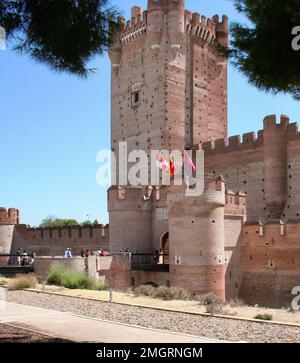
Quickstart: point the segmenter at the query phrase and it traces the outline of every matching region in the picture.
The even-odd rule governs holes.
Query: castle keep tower
[[[228,21],[226,15],[220,20],[218,16],[208,19],[185,9],[184,0],[149,0],[146,12],[137,6],[132,8],[131,20],[120,19],[122,30],[109,51],[111,62],[111,139],[112,149],[118,157],[119,142],[127,142],[127,154],[134,150],[142,150],[147,151],[149,162],[152,150],[183,150],[205,141],[227,137],[227,63],[218,53],[215,46],[216,41],[226,46],[228,42]],[[158,192],[155,187],[127,188],[127,180],[122,180],[117,176],[116,184],[123,187],[114,186],[108,191],[110,223],[110,245],[113,253],[128,247],[134,252],[151,253],[157,248],[162,247],[160,243],[161,235],[168,232],[167,199],[166,188],[161,188]],[[149,168],[149,186],[150,182],[150,166]]]
[[[123,29],[110,50],[112,86],[111,90],[112,108],[112,147],[116,152],[120,141],[128,141],[128,152],[136,149],[145,151],[166,149],[170,150],[179,149],[206,141],[227,137],[227,62],[218,55],[214,45],[216,40],[226,45],[228,41],[228,20],[224,15],[221,22],[216,15],[212,20],[185,10],[184,0],[148,0],[147,12],[136,6],[132,8],[132,18],[126,24],[124,19],[120,19]]]

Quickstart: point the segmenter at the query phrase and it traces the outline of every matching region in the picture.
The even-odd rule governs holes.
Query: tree
[[[92,226],[93,225],[91,221],[89,220],[87,220],[81,223],[81,225],[82,227],[87,226]]]
[[[72,219],[60,219],[53,216],[49,216],[44,219],[40,225],[40,228],[56,228],[61,227],[59,228],[68,227],[79,226],[79,224],[76,220]]]
[[[251,26],[247,26],[237,23],[232,23],[231,28],[232,40],[226,54],[232,59],[233,63],[241,72],[245,74],[251,83],[262,90],[275,93],[282,92],[292,94],[295,98],[300,99],[300,51],[296,51],[292,44],[295,39],[296,27],[300,25],[300,0],[233,0],[237,10],[247,16],[251,23]]]
[[[0,25],[6,30],[7,41],[13,41],[15,50],[27,54],[36,61],[48,64],[53,69],[85,77],[93,70],[88,68],[87,63],[96,55],[101,55],[108,48],[112,41],[115,33],[119,29],[118,14],[115,8],[109,6],[110,0],[0,0]]]

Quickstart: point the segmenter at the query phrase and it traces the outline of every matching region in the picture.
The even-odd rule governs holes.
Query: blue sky
[[[0,143],[1,147],[0,158],[0,206],[20,208],[22,222],[34,226],[39,224],[44,217],[52,215],[62,218],[74,218],[80,221],[87,220],[87,214],[103,223],[108,223],[106,189],[97,185],[96,180],[97,167],[96,158],[97,151],[110,147],[110,65],[107,55],[94,60],[92,66],[99,70],[87,80],[81,80],[68,75],[54,73],[45,66],[33,62],[25,56],[21,56],[9,50],[0,52]],[[300,120],[300,111],[299,102],[294,101],[290,96],[274,96],[260,92],[248,84],[246,79],[230,66],[229,71],[229,135],[240,134],[261,129],[264,116],[270,114],[288,114],[294,122]],[[186,7],[210,17],[216,14],[228,14],[230,21],[241,20],[240,15],[236,13],[230,0],[186,0]],[[146,9],[146,0],[116,0],[111,2],[120,8],[125,16],[129,19],[131,6],[138,5]]]

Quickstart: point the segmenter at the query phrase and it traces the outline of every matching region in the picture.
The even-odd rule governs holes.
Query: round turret
[[[212,19],[215,24],[216,28],[216,37],[217,39],[220,44],[226,47],[228,46],[228,37],[229,33],[228,26],[228,17],[225,15],[223,15],[221,23],[219,20],[219,16],[217,15],[215,15]]]
[[[122,56],[122,46],[121,41],[119,37],[119,33],[118,35],[116,35],[114,40],[112,44],[109,49],[109,58],[110,56],[112,70],[116,70],[117,71],[119,70]],[[125,19],[122,17],[120,17],[119,20],[119,24],[122,30],[125,26]]]
[[[162,0],[148,0],[147,21],[147,31],[150,49],[153,50],[157,50],[161,48],[161,43],[163,30],[164,16],[164,7],[163,9],[164,1]]]
[[[169,1],[168,4],[167,16],[168,22],[168,31],[170,39],[170,46],[173,52],[173,53],[177,53],[180,48],[182,43],[184,39],[185,25],[185,18],[184,1]]]
[[[208,176],[205,181],[205,190],[203,195],[198,197],[186,197],[183,191],[175,190],[168,195],[169,213],[169,234],[170,256],[171,285],[181,287],[198,294],[202,294],[211,292],[216,294],[220,299],[225,300],[225,276],[224,241],[224,217],[225,195],[225,183],[222,177],[215,180]]]

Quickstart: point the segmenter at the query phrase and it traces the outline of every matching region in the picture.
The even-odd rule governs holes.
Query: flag
[[[170,167],[169,163],[167,162],[161,154],[158,154],[157,157],[156,163],[158,168],[168,173],[169,173]]]
[[[175,164],[174,159],[171,155],[170,158],[170,175],[173,176],[175,175]]]
[[[196,167],[193,162],[190,156],[187,151],[184,151],[184,161],[185,165],[186,165],[195,172],[196,171]]]
[[[174,159],[171,155],[169,158],[169,162],[167,162],[161,154],[158,154],[156,162],[158,168],[173,176],[175,175],[175,164]]]

